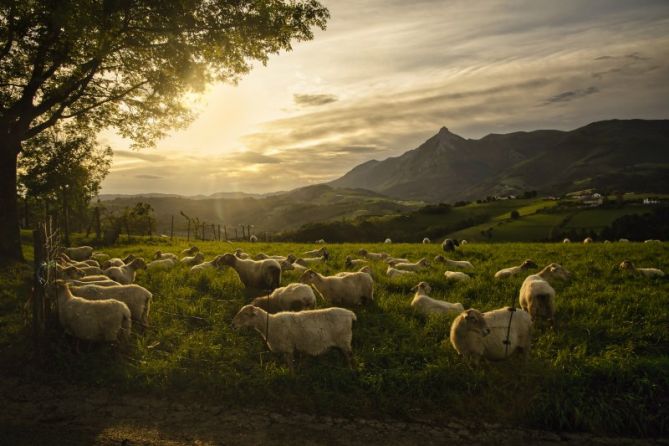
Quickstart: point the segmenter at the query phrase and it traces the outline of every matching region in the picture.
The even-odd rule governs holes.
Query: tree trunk
[[[0,141],[0,208],[2,211],[2,218],[0,218],[0,261],[15,260],[23,260],[20,238],[19,219],[17,196],[17,158],[20,148],[20,144],[6,141]]]

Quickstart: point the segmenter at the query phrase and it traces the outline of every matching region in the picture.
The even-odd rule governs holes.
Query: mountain
[[[340,178],[329,183],[330,187],[363,188],[401,199],[422,200],[430,202],[468,200],[493,195],[515,194],[528,190],[537,190],[551,195],[591,187],[643,192],[669,192],[669,120],[611,120],[596,122],[571,131],[543,130],[505,134],[490,134],[480,139],[465,139],[451,132],[445,127],[417,148],[382,161],[372,160],[359,165]]]

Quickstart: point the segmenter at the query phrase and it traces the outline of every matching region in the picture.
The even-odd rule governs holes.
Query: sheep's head
[[[445,239],[442,244],[442,249],[447,252],[452,251],[454,251],[457,245],[456,244],[453,240],[449,239]]]
[[[440,255],[436,255],[433,260],[434,260],[435,264],[436,263],[442,262],[441,263],[445,262],[445,260],[444,256]]]
[[[264,311],[261,309],[253,305],[246,305],[240,309],[233,319],[232,324],[235,329],[242,327],[248,326],[252,325],[254,320],[263,315]]]
[[[328,250],[324,248],[323,248],[321,252],[321,254],[323,258],[324,261],[329,260],[330,255]]]
[[[346,255],[345,264],[348,268],[349,267],[352,265],[352,259],[350,255],[348,255],[347,257]]]
[[[292,264],[293,263],[295,262],[296,258],[296,256],[292,254],[290,254],[286,257],[286,261]]]
[[[147,267],[145,260],[142,258],[135,258],[127,265],[130,267],[134,269],[135,270],[142,269],[146,269]]]
[[[364,266],[358,270],[360,271],[358,272],[363,272],[371,275],[372,271],[370,267],[368,266]]]
[[[123,263],[126,264],[130,263],[131,262],[136,258],[133,254],[129,254],[123,259]]]
[[[368,251],[364,249],[360,249],[358,252],[359,255],[363,256],[367,256],[368,252]]]
[[[295,269],[292,263],[287,260],[285,260],[280,262],[281,268],[284,271],[293,270]]]
[[[225,265],[224,264],[222,261],[223,256],[222,255],[218,255],[212,260],[212,264],[217,268],[221,268]]]
[[[431,292],[431,288],[429,284],[427,282],[421,281],[411,289],[411,291],[418,292],[422,294],[428,294]]]
[[[242,249],[240,248],[236,248],[234,252],[234,256],[238,258],[243,258],[243,254],[244,254]]]
[[[68,284],[65,280],[59,279],[57,279],[54,283],[54,287],[56,291],[56,298],[59,299],[62,297],[66,297],[65,298],[69,297],[69,288]]]
[[[299,280],[299,282],[307,284],[309,284],[313,283],[316,278],[317,278],[318,274],[310,269],[307,269],[302,275]]]
[[[156,259],[161,259],[162,255],[162,251],[159,250],[158,252],[157,250],[153,257],[153,259],[158,260]]]
[[[619,268],[620,270],[633,271],[635,270],[635,266],[634,266],[633,262],[632,262],[628,260],[624,260],[624,261],[620,263]]]
[[[258,253],[258,254],[254,256],[254,260],[263,260],[268,258],[269,256],[263,253]]]
[[[399,263],[401,263],[400,261],[395,259],[390,259],[392,260],[386,260],[386,263],[389,265],[394,267],[395,266]]]
[[[204,261],[205,257],[203,253],[199,252],[197,252],[194,256],[194,260],[200,263]]]
[[[538,268],[538,266],[535,262],[530,259],[526,259],[520,266],[521,269],[525,269]]]
[[[555,263],[551,263],[542,270],[539,274],[545,279],[550,281],[555,279],[568,280],[570,277],[571,273],[559,264]]]
[[[82,278],[86,275],[84,271],[74,266],[70,266],[63,268],[57,268],[57,277],[61,277],[65,279],[78,279]]]
[[[569,243],[572,241],[568,238],[564,238],[566,239],[563,239],[563,243]]]
[[[473,331],[479,333],[483,336],[490,335],[491,331],[486,322],[481,312],[475,309],[470,309],[465,311],[459,316],[461,323],[465,325],[467,331]]]
[[[230,266],[234,266],[237,260],[236,256],[230,253],[225,253],[221,258],[219,263],[224,264]]]
[[[587,244],[588,243],[592,243],[593,241],[594,240],[590,237],[588,237],[583,240],[583,243]]]
[[[422,258],[416,263],[419,264],[421,266],[425,267],[429,267],[430,265],[429,261],[427,259],[423,258]]]

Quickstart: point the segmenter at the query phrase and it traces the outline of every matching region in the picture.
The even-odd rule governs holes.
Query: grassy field
[[[101,346],[77,355],[62,334],[54,337],[49,350],[49,373],[76,382],[128,391],[181,395],[201,401],[245,405],[258,405],[343,416],[382,415],[443,420],[450,416],[550,429],[644,436],[669,435],[669,282],[665,279],[646,279],[613,272],[612,267],[627,257],[639,266],[669,267],[668,244],[468,244],[452,257],[469,260],[477,267],[471,282],[458,284],[445,282],[441,266],[412,278],[387,279],[383,263],[372,264],[376,283],[374,305],[356,309],[353,346],[356,370],[349,370],[337,350],[318,358],[300,357],[292,374],[279,357],[268,353],[258,333],[248,330],[234,331],[231,326],[232,317],[246,301],[236,273],[230,269],[194,274],[180,266],[169,272],[140,272],[137,282],[154,293],[150,329],[143,335],[134,335],[120,357],[114,348]],[[452,317],[421,317],[410,311],[411,287],[422,279],[432,284],[432,296],[485,311],[516,303],[522,277],[498,283],[491,276],[500,268],[518,264],[527,257],[543,265],[556,260],[574,273],[570,282],[557,284],[557,327],[535,330],[532,357],[527,363],[516,358],[471,369],[463,363],[447,340]],[[0,361],[19,363],[23,359],[7,355],[28,356],[29,347],[19,312],[25,297],[27,268],[19,267],[2,270],[3,291],[0,320]],[[208,257],[240,247],[250,253],[302,253],[313,246],[294,244],[238,244],[209,242],[197,244]],[[441,251],[439,246],[410,244],[366,245],[367,249],[415,259],[425,256],[431,258]],[[169,245],[157,241],[122,245],[104,251],[119,256],[131,253],[149,258],[156,249],[178,253],[186,244]],[[327,274],[343,271],[344,258],[364,245],[343,244],[329,246],[333,259],[315,269]],[[297,281],[298,274],[284,273],[282,285]]]

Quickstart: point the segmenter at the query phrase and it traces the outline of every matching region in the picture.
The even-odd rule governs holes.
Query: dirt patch
[[[0,445],[117,445],[158,445],[162,446],[201,445],[346,445],[357,444],[390,446],[399,445],[432,445],[455,444],[483,445],[518,444],[549,445],[563,444],[576,445],[637,445],[656,444],[669,445],[667,440],[645,440],[597,437],[585,434],[563,434],[505,427],[493,424],[476,424],[453,420],[439,424],[433,423],[327,417],[288,412],[278,413],[255,409],[238,409],[230,407],[185,403],[176,400],[122,395],[102,389],[84,388],[66,384],[57,386],[40,385],[5,376],[0,381]]]

